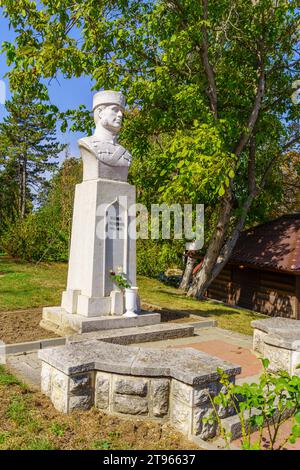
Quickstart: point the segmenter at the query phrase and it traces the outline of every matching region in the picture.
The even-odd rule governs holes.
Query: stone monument
[[[124,316],[123,293],[114,287],[110,271],[122,271],[131,285],[130,294],[136,299],[136,266],[135,187],[128,184],[127,179],[131,156],[127,150],[117,143],[117,135],[120,130],[125,105],[123,94],[111,91],[103,91],[95,95],[93,108],[96,127],[95,135],[78,140],[83,162],[83,183],[76,185],[67,287],[62,296],[61,307],[44,307],[41,327],[63,334],[70,334],[65,346],[40,351],[39,356],[42,362],[41,389],[51,400],[57,410],[67,413],[75,409],[85,410],[95,406],[104,412],[119,415],[133,419],[142,417],[170,423],[190,438],[194,439],[198,436],[205,440],[216,435],[217,423],[203,422],[202,417],[209,418],[213,410],[209,398],[210,394],[217,394],[223,389],[218,371],[221,367],[233,383],[241,368],[193,349],[154,349],[127,346],[135,343],[190,336],[194,334],[194,327],[180,325],[160,324],[160,313],[146,312],[136,316],[135,302],[128,302],[127,311]],[[224,408],[219,414],[219,418],[227,418],[236,410]]]
[[[123,293],[114,286],[110,277],[110,271],[122,271],[132,286],[136,286],[136,257],[135,214],[129,209],[135,206],[135,187],[126,182],[132,157],[129,152],[116,141],[121,127],[125,106],[125,99],[121,92],[110,91],[102,91],[95,94],[93,100],[93,110],[96,129],[92,136],[83,138],[78,141],[83,163],[83,183],[76,185],[67,286],[62,295],[61,307],[44,308],[41,326],[54,330],[69,328],[80,332],[101,329],[96,320],[108,315],[122,315],[124,311]]]

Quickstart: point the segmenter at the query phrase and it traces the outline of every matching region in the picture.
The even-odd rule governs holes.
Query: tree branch
[[[209,59],[208,50],[208,41],[207,26],[204,22],[201,27],[202,34],[202,38],[201,42],[200,51],[202,62],[206,75],[208,83],[208,95],[210,102],[210,106],[211,110],[216,118],[218,117],[218,106],[217,91],[215,79],[215,74],[212,66]],[[203,18],[206,23],[208,19],[208,0],[203,0]]]
[[[255,125],[257,121],[262,102],[265,92],[265,73],[264,68],[261,62],[260,69],[260,74],[258,84],[257,91],[253,107],[247,123],[247,131],[242,134],[239,142],[235,149],[234,153],[239,157],[243,151],[249,140],[253,131]]]
[[[196,51],[200,54],[202,65],[203,65],[208,85],[207,95],[209,100],[211,110],[217,119],[217,110],[218,106],[217,91],[214,71],[209,59],[208,50],[208,43],[207,24],[203,23],[201,27],[202,37],[201,42],[192,38],[195,44]],[[182,24],[184,21],[184,9],[178,0],[172,0],[167,2],[174,7],[181,18]],[[208,19],[208,0],[203,0],[203,18],[204,22],[207,21]]]
[[[248,190],[249,194],[250,194],[255,191],[256,187],[255,172],[255,163],[256,143],[255,138],[253,135],[250,140],[249,152],[248,167]]]

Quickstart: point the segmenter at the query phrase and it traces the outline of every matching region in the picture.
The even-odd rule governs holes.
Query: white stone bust
[[[93,107],[94,119],[96,127],[94,134],[89,137],[82,138],[78,142],[83,162],[83,179],[84,181],[102,178],[120,181],[127,181],[129,167],[131,163],[132,156],[126,149],[117,143],[117,136],[120,131],[125,107],[125,99],[122,93],[108,90],[96,93],[93,98]]]

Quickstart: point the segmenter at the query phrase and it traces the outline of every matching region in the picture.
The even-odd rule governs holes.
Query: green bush
[[[220,433],[227,447],[230,448],[231,433],[227,432],[223,427],[218,412],[219,407],[227,409],[234,409],[241,423],[242,439],[242,450],[262,450],[266,448],[270,450],[282,450],[288,442],[294,444],[300,436],[300,377],[296,375],[291,376],[285,371],[274,372],[268,369],[269,365],[269,359],[262,359],[263,373],[257,382],[236,385],[230,381],[228,375],[221,370],[217,369],[221,376],[220,382],[223,386],[221,392],[216,396],[209,396],[213,409],[211,416],[202,419],[204,423],[217,421]],[[288,434],[284,438],[279,432],[281,427],[289,417],[292,417]],[[254,441],[251,435],[256,430],[258,430],[258,438]],[[264,438],[264,428],[266,436]]]
[[[155,278],[159,273],[165,272],[169,268],[182,268],[182,262],[181,258],[184,250],[184,243],[181,241],[166,241],[154,240],[148,239],[150,240],[137,240],[137,274]]]
[[[42,260],[55,261],[64,261],[68,259],[69,245],[69,234],[63,231],[59,226],[59,221],[51,218],[47,211],[42,211],[35,214],[30,214],[24,221],[20,221],[10,225],[1,239],[1,248],[8,254],[13,257],[29,261],[38,261]]]

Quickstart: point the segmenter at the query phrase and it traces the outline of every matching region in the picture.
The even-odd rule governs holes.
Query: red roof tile
[[[286,215],[266,223],[261,224],[242,232],[229,262],[238,263],[242,263],[262,268],[280,270],[278,271],[292,272],[296,274],[300,273],[300,213],[295,214]]]

